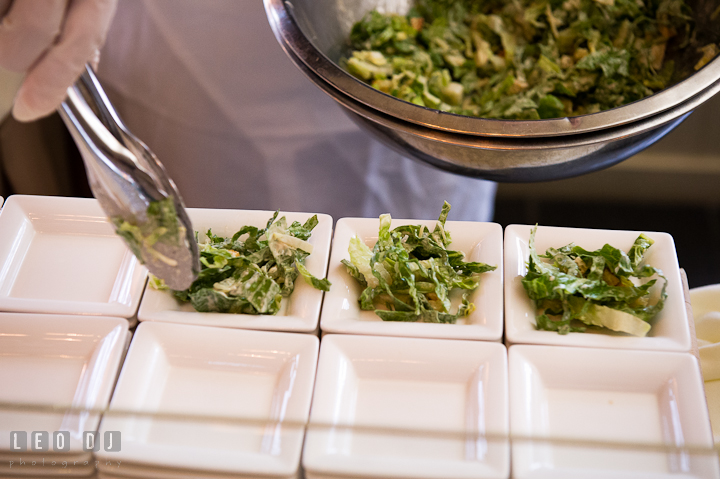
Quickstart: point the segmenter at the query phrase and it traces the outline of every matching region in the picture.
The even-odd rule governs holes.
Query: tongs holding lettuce
[[[305,266],[305,259],[313,252],[313,245],[308,240],[318,221],[316,214],[302,224],[296,221],[288,225],[285,216],[279,218],[276,211],[264,228],[244,226],[231,237],[224,237],[213,234],[211,230],[207,231],[207,240],[199,245],[201,270],[197,278],[188,289],[173,292],[179,301],[190,302],[198,312],[214,312],[256,315],[260,314],[275,315],[280,311],[282,298],[290,296],[294,289],[296,280],[300,276],[314,288],[328,292],[330,285],[328,280],[313,276]],[[166,289],[155,277],[151,285],[158,289]]]
[[[162,278],[170,286],[177,289],[187,288],[197,276],[199,266],[197,245],[193,240],[191,223],[178,190],[155,154],[127,129],[107,97],[92,69],[87,67],[77,82],[69,88],[67,97],[58,110],[82,154],[93,195],[116,228],[116,232],[140,261],[155,275]]]
[[[497,269],[497,267],[478,262],[464,262],[463,252],[447,249],[451,242],[450,232],[445,229],[446,220],[451,207],[446,201],[433,231],[422,225],[409,225],[399,226],[391,230],[391,215],[380,215],[378,239],[372,250],[358,237],[351,238],[349,249],[350,261],[342,260],[349,274],[361,284],[364,289],[359,299],[361,309],[375,312],[383,321],[453,323],[472,312],[474,306],[469,300],[470,295],[479,285],[479,274]],[[463,290],[461,303],[453,313],[449,294],[456,289]]]
[[[532,229],[529,241],[529,257],[527,274],[522,280],[522,285],[537,307],[536,326],[538,330],[556,331],[561,334],[586,331],[587,326],[604,328],[641,337],[647,335],[651,327],[650,321],[662,309],[667,298],[667,280],[660,269],[643,263],[645,254],[654,241],[641,233],[627,253],[608,244],[595,251],[588,251],[571,243],[558,249],[548,248],[543,256],[537,253],[535,245],[537,226]],[[659,298],[654,304],[650,303],[650,290],[660,278],[663,282]]]

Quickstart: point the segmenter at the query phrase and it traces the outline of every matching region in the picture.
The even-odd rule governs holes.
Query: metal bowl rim
[[[339,91],[327,82],[320,84],[314,80],[315,84],[342,106],[359,115],[384,127],[400,131],[406,134],[421,137],[427,140],[453,144],[457,146],[478,149],[501,149],[538,150],[572,148],[613,141],[646,133],[660,127],[689,112],[720,91],[720,80],[685,103],[667,111],[643,120],[603,131],[596,131],[574,136],[558,137],[513,138],[481,137],[436,130],[399,119],[368,107]]]

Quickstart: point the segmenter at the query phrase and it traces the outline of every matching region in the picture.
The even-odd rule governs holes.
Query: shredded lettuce
[[[535,247],[536,226],[531,232],[529,243],[530,252],[527,273],[522,280],[523,287],[537,306],[536,324],[538,330],[556,331],[561,334],[572,332],[584,332],[587,326],[601,327],[637,336],[645,336],[651,328],[650,320],[662,309],[667,298],[667,280],[660,269],[642,263],[646,252],[654,242],[644,234],[640,234],[627,254],[607,243],[600,250],[588,251],[571,243],[558,249],[550,248],[542,255],[538,254]],[[649,304],[650,290],[658,280],[641,281],[654,276],[664,280],[660,296],[655,304]]]
[[[314,277],[303,264],[312,251],[312,244],[308,242],[311,232],[318,223],[317,216],[313,216],[304,223],[294,222],[288,226],[285,217],[277,218],[279,212],[275,212],[264,229],[245,225],[230,238],[214,235],[211,230],[207,230],[207,242],[199,243],[201,270],[198,277],[187,290],[172,292],[178,300],[191,303],[197,311],[245,314],[277,314],[280,309],[282,298],[290,295],[294,289],[296,279],[300,274],[307,283],[319,290],[328,291],[331,283],[326,279]],[[151,277],[150,285],[158,289],[168,289],[161,281]]]
[[[177,266],[177,261],[162,254],[154,246],[158,243],[173,245],[181,245],[185,240],[185,229],[178,220],[173,198],[169,197],[162,200],[151,202],[147,209],[147,221],[139,225],[131,223],[120,217],[110,218],[116,229],[116,233],[122,238],[139,261],[144,265],[143,251],[160,261],[172,267]]]
[[[372,250],[358,237],[352,238],[348,249],[351,261],[342,260],[349,274],[364,287],[359,299],[361,309],[375,312],[384,321],[452,323],[472,312],[474,305],[469,302],[469,296],[479,285],[479,275],[497,268],[478,262],[464,262],[462,252],[447,249],[451,242],[450,233],[444,229],[450,206],[446,201],[433,231],[422,225],[399,226],[391,230],[391,218],[389,214],[381,215],[378,239]],[[451,311],[450,292],[457,288],[464,290],[460,304],[455,312]]]
[[[692,21],[692,10],[684,0],[520,0],[494,1],[456,0],[416,0],[407,15],[387,14],[372,10],[353,26],[348,39],[348,54],[339,61],[353,75],[386,93],[421,106],[477,117],[527,120],[582,115],[612,108],[639,100],[680,81],[690,72],[680,71],[666,53],[680,50],[700,68],[717,55],[719,50],[715,44],[699,45]]]

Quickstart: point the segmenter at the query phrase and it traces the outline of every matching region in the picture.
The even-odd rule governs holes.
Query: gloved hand
[[[87,62],[96,63],[99,57],[99,49],[103,44],[115,10],[117,0],[0,0],[0,67],[7,70],[27,73],[15,98],[13,114],[18,121],[30,121],[51,114],[65,98],[67,89],[81,74]]]

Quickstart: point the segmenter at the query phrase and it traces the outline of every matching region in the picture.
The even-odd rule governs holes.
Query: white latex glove
[[[14,101],[13,116],[20,121],[30,121],[51,114],[65,98],[67,89],[81,74],[86,63],[96,63],[115,11],[117,0],[0,0],[0,68],[26,74]]]

